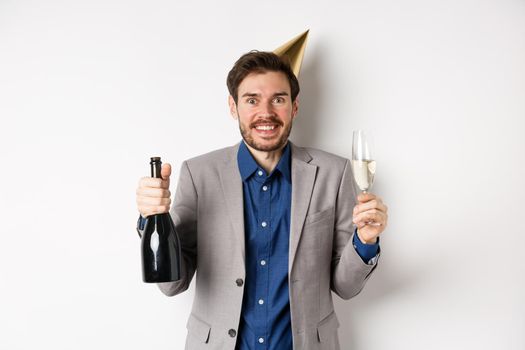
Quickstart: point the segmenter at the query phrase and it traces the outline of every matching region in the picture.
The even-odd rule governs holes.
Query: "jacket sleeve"
[[[178,235],[180,240],[182,256],[181,259],[181,280],[174,282],[157,283],[159,288],[166,296],[173,296],[179,294],[188,289],[191,281],[196,270],[197,260],[197,194],[194,183],[186,160],[181,166],[179,178],[173,204],[170,212]]]
[[[363,288],[367,280],[376,267],[379,259],[374,259],[373,264],[368,264],[363,261],[357,252],[353,244],[354,225],[353,224],[353,209],[356,203],[356,199],[357,195],[355,190],[350,162],[346,160],[340,185],[337,197],[333,247],[331,267],[331,289],[343,299],[350,299],[359,293]]]
[[[142,215],[139,214],[139,215],[136,226],[136,230],[140,238],[142,238],[144,231],[145,225],[147,221],[147,218],[143,218]]]

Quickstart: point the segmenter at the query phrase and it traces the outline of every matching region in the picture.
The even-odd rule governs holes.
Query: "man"
[[[369,193],[359,195],[357,204],[349,160],[319,150],[295,146],[288,139],[298,108],[299,84],[289,65],[271,52],[251,52],[238,59],[228,76],[229,102],[231,114],[238,122],[243,141],[236,145],[212,152],[183,162],[171,213],[179,234],[183,251],[181,281],[157,284],[164,295],[173,296],[186,290],[196,271],[196,286],[194,303],[187,325],[186,349],[267,349],[272,350],[297,349],[339,349],[337,330],[339,324],[334,311],[331,290],[346,300],[358,294],[376,266],[379,253],[378,236],[386,227],[388,210],[379,197]],[[170,207],[169,177],[171,173],[170,164],[163,164],[162,179],[142,178],[137,189],[137,205],[142,217],[168,211]]]

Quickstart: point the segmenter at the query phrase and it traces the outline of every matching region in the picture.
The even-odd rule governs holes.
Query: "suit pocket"
[[[211,326],[205,322],[199,319],[192,314],[190,314],[186,327],[188,331],[189,335],[193,336],[201,342],[208,343]]]
[[[312,213],[306,216],[305,222],[305,226],[314,223],[321,221],[325,219],[330,218],[334,215],[334,207],[330,207],[324,210]]]
[[[337,331],[339,326],[339,322],[335,313],[335,311],[333,311],[319,323],[317,329],[318,338],[319,342],[324,343],[328,343],[335,342],[338,336]]]

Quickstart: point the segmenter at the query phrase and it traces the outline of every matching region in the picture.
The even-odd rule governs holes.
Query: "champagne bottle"
[[[146,221],[141,241],[142,265],[143,281],[148,283],[169,282],[180,280],[181,251],[180,240],[175,230],[175,226],[169,213],[163,213],[149,216]],[[152,157],[150,162],[151,168],[151,176],[157,178],[161,178],[161,161],[160,157]]]

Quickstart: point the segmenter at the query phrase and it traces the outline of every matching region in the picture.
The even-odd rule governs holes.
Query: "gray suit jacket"
[[[245,268],[245,250],[243,188],[237,162],[238,144],[185,161],[182,165],[173,205],[170,212],[180,236],[183,252],[182,277],[181,281],[157,284],[161,291],[170,297],[185,291],[196,272],[196,288],[192,311],[187,322],[188,336],[186,340],[186,350],[235,350],[236,334],[240,319],[244,288]],[[315,149],[301,148],[291,144],[292,197],[289,254],[289,293],[294,349],[339,349],[337,330],[339,323],[334,310],[331,290],[343,298],[348,299],[358,294],[376,266],[377,261],[370,265],[364,263],[351,243],[353,233],[352,214],[356,196],[349,160]]]

